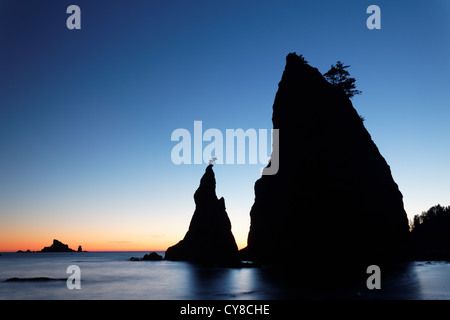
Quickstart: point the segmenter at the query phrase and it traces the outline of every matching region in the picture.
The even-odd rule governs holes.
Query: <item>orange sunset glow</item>
[[[11,228],[11,225],[4,225],[0,226],[0,252],[14,252],[21,250],[39,251],[52,244],[53,239],[57,239],[76,251],[80,244],[83,250],[90,251],[164,251],[169,247],[175,244],[183,238],[187,230],[186,225],[179,224],[171,228],[164,229],[164,232],[156,233],[144,229],[133,228],[124,224],[122,228],[98,229],[95,226],[75,228],[69,224],[58,228],[39,226],[28,224],[23,225],[19,228]],[[239,248],[245,247],[247,241],[245,232],[241,232],[241,237],[236,237],[236,241]]]

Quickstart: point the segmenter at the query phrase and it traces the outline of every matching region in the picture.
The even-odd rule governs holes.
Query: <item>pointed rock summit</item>
[[[215,192],[216,182],[212,163],[206,169],[199,186],[194,195],[194,199],[196,208],[190,223],[189,229],[183,240],[166,250],[165,257],[166,260],[178,260],[222,264],[233,263],[237,260],[238,249],[233,235],[231,231],[231,224],[225,209],[225,205],[224,198],[218,199]]]
[[[403,252],[408,242],[408,221],[403,205],[402,195],[392,177],[390,168],[372,140],[361,119],[344,92],[328,83],[319,71],[308,64],[301,56],[291,53],[286,57],[286,66],[273,105],[273,128],[279,130],[279,171],[274,175],[263,175],[255,184],[255,200],[250,213],[251,221],[247,247],[242,252],[244,259],[272,262],[277,262],[291,258],[300,263],[315,261],[329,261],[331,268],[345,261],[373,261],[395,256]]]

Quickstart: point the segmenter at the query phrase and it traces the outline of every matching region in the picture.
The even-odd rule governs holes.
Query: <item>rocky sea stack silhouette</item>
[[[177,260],[188,261],[211,264],[232,264],[237,262],[238,250],[234,237],[231,230],[231,224],[225,208],[225,203],[224,198],[218,199],[215,192],[216,182],[212,163],[206,169],[199,186],[194,195],[194,199],[196,206],[189,228],[183,240],[166,250],[165,257],[166,260]]]
[[[250,213],[251,221],[247,247],[241,251],[242,258],[269,263],[278,263],[292,259],[302,264],[313,261],[326,261],[331,266],[358,261],[376,265],[378,261],[403,256],[408,249],[409,227],[401,193],[391,174],[390,168],[382,156],[352,104],[343,91],[331,85],[316,68],[309,65],[301,56],[291,53],[286,57],[286,65],[273,106],[273,129],[279,129],[279,171],[274,175],[263,175],[255,184],[255,200]]]

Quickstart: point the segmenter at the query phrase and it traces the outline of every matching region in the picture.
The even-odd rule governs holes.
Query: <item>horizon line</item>
[[[37,251],[30,250],[30,252],[23,251],[22,249],[18,249],[18,250],[0,250],[0,253],[18,253],[19,250],[21,250],[25,253],[72,253],[97,252],[149,252],[163,252],[167,251],[167,249],[161,250],[84,250],[80,252],[76,251],[77,250],[72,251],[68,251],[50,252],[43,252],[39,250]]]

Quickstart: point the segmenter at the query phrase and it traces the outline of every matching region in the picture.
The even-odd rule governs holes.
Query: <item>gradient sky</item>
[[[418,1],[175,1],[0,0],[0,251],[40,250],[55,238],[75,249],[80,244],[87,250],[164,250],[183,238],[195,208],[193,197],[206,165],[173,165],[170,155],[175,143],[169,138],[176,128],[185,128],[193,133],[194,120],[203,120],[203,129],[271,129],[272,105],[288,52],[303,54],[310,64],[325,73],[338,59],[351,66],[350,71],[363,95],[353,98],[354,108],[366,118],[365,125],[389,165],[402,193],[409,219],[436,204],[450,205],[450,2],[445,0]],[[215,165],[218,197],[224,198],[239,248],[245,247],[250,220],[249,213],[254,197],[253,185],[260,175],[261,165],[236,165]],[[66,9],[71,3],[81,7],[81,30],[68,30]],[[381,30],[368,30],[366,9],[371,3],[381,7]]]

